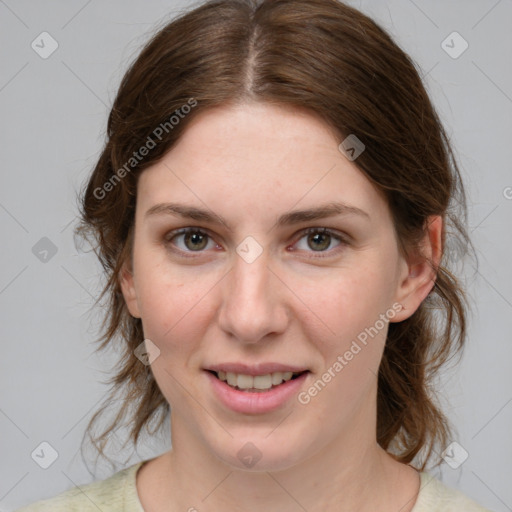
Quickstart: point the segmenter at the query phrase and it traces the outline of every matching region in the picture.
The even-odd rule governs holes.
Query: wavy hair
[[[99,350],[118,342],[122,355],[110,381],[110,393],[85,430],[99,454],[105,457],[105,445],[122,422],[129,427],[129,439],[137,446],[142,430],[155,420],[159,429],[171,411],[148,366],[141,363],[134,352],[144,339],[141,320],[132,317],[126,308],[119,282],[120,268],[131,254],[138,175],[146,168],[156,163],[175,145],[192,119],[208,109],[229,103],[258,102],[304,108],[322,118],[342,139],[354,133],[367,147],[354,163],[383,194],[390,208],[401,250],[406,254],[417,246],[429,215],[441,215],[446,223],[442,242],[457,241],[459,258],[471,246],[466,229],[466,201],[460,173],[449,141],[413,61],[378,24],[360,12],[336,0],[212,0],[193,7],[158,30],[140,52],[123,77],[109,115],[105,145],[80,198],[81,221],[75,232],[91,242],[107,277],[99,300],[107,300]],[[390,325],[378,376],[377,442],[397,460],[407,464],[417,458],[416,468],[422,469],[446,447],[453,429],[441,409],[432,382],[441,366],[462,350],[466,335],[467,303],[463,289],[448,265],[449,252],[443,255],[433,290],[411,318]],[[106,411],[120,402],[116,415],[98,436],[91,431]],[[155,143],[141,156],[150,139]]]

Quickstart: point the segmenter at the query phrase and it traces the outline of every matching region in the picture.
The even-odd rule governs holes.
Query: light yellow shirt
[[[137,471],[145,461],[142,461],[123,470],[104,480],[71,489],[60,494],[53,498],[37,502],[17,510],[16,512],[99,512],[145,512],[138,496],[136,486],[136,475]],[[412,512],[491,512],[472,500],[461,492],[446,486],[439,480],[426,472],[420,472],[421,486],[415,505]],[[196,508],[200,509],[200,503]]]

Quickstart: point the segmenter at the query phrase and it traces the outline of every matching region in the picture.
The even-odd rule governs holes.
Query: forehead
[[[338,149],[341,140],[330,127],[317,116],[304,110],[267,104],[245,104],[211,109],[200,114],[189,124],[177,144],[156,164],[143,172],[139,181],[138,206],[146,210],[159,202],[182,200],[187,203],[222,211],[230,210],[239,214],[280,214],[297,206],[305,208],[329,201],[343,202],[367,211],[371,215],[383,215],[383,198],[354,163],[348,160]]]
[[[226,105],[208,110],[200,114],[188,125],[187,129],[175,148],[177,153],[181,150],[189,152],[192,146],[201,153],[203,158],[205,152],[211,152],[221,157],[228,158],[233,155],[239,158],[249,157],[264,161],[282,155],[287,151],[306,152],[315,146],[319,151],[322,147],[326,150],[331,150],[338,145],[334,130],[312,112],[298,107],[260,103],[247,103],[238,105]],[[201,147],[196,147],[199,142]]]

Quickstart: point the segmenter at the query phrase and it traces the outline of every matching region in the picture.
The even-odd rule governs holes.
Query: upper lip
[[[287,372],[298,373],[310,370],[301,366],[297,366],[272,362],[268,362],[250,365],[242,363],[229,362],[227,363],[223,363],[211,365],[205,368],[205,370],[209,370],[217,372],[222,371],[229,373],[244,374],[253,376],[264,375],[279,372]]]

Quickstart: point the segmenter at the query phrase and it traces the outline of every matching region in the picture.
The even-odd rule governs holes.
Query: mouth
[[[294,372],[289,371],[285,372],[275,372],[262,375],[251,375],[234,373],[230,372],[210,370],[205,370],[216,378],[228,385],[231,389],[249,393],[264,393],[280,387],[285,383],[289,381],[294,380],[309,372],[309,370]]]
[[[208,387],[220,405],[237,413],[253,415],[262,415],[284,408],[293,407],[293,399],[305,386],[311,371],[299,366],[284,365],[280,363],[263,363],[250,365],[238,363],[224,363],[203,369],[204,374],[207,378]]]

